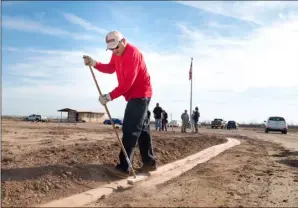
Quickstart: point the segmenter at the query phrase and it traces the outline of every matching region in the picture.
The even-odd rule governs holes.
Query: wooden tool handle
[[[120,145],[125,156],[129,166],[133,174],[134,178],[136,178],[136,175],[132,165],[131,161],[130,161],[126,151],[120,138],[116,128],[109,111],[107,105],[105,104],[104,106],[112,125],[117,138],[119,143],[120,143]],[[100,95],[101,97],[102,95],[102,93],[100,89],[97,81],[91,66],[89,66],[91,73],[97,88]]]

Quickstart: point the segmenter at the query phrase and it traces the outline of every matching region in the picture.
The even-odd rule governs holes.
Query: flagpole
[[[192,128],[192,121],[191,117],[192,113],[192,95],[193,81],[192,83],[193,75],[193,69],[192,71],[193,65],[193,58],[191,58],[191,62],[190,71],[191,69],[190,78],[190,113],[189,111],[190,118],[191,130]]]

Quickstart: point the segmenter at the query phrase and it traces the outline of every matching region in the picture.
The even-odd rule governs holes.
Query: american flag
[[[189,80],[192,80],[192,62],[193,58],[192,57],[191,62],[189,73]]]

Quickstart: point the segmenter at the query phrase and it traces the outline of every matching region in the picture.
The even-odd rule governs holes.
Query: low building
[[[62,114],[63,112],[67,112],[67,117],[66,121],[69,122],[88,122],[103,123],[106,118],[105,117],[105,113],[101,112],[84,111],[80,111],[73,109],[67,108],[62,109],[58,110],[58,112],[61,112],[61,122],[62,120]]]

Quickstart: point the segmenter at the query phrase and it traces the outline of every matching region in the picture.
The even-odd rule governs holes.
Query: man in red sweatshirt
[[[152,88],[150,78],[142,53],[134,46],[126,41],[126,40],[119,31],[112,31],[107,34],[105,39],[107,46],[107,50],[112,50],[112,56],[109,63],[105,64],[97,61],[88,56],[83,56],[85,65],[94,67],[96,69],[101,72],[111,74],[116,72],[118,82],[118,86],[113,90],[111,92],[99,97],[99,101],[103,105],[123,95],[127,102],[125,111],[122,129],[123,135],[122,140],[124,147],[132,164],[133,155],[136,144],[138,142],[142,159],[143,165],[140,170],[143,171],[150,171],[156,169],[156,159],[153,152],[152,141],[150,130],[150,112],[148,108],[152,94]],[[107,171],[119,177],[124,178],[128,177],[130,173],[129,167],[125,157],[121,149],[119,156],[120,163],[114,168],[108,168]]]

